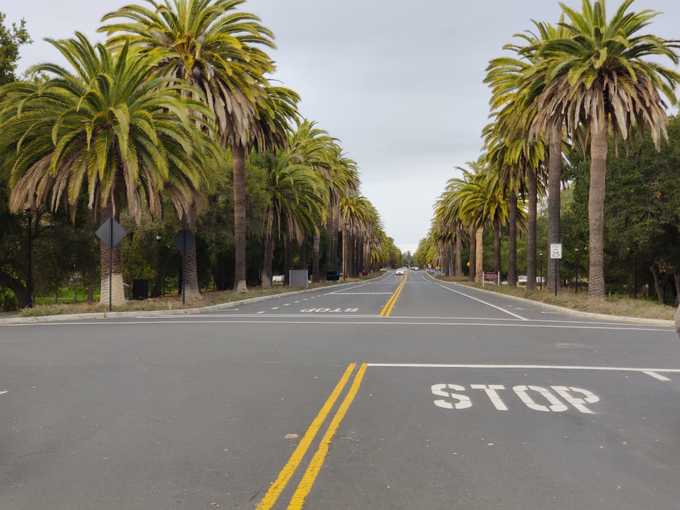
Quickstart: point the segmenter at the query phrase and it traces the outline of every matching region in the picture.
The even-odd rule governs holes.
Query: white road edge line
[[[439,283],[434,281],[435,284],[448,291],[455,293],[473,300],[503,312],[516,318],[523,321],[528,321],[529,319],[512,312],[504,308],[475,297]]]
[[[671,380],[660,375],[662,373],[680,373],[680,369],[648,368],[620,367],[594,366],[577,366],[555,365],[537,365],[471,364],[428,364],[406,363],[402,364],[398,363],[368,363],[367,367],[384,368],[448,368],[471,369],[534,369],[584,371],[623,372],[627,372],[642,373],[666,382]]]
[[[671,379],[660,374],[654,371],[644,371],[644,375],[645,374],[657,380],[664,382],[671,382]]]

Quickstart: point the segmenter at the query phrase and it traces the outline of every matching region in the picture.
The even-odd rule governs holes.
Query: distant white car
[[[418,271],[420,270],[418,266],[415,266],[411,269],[414,271]]]
[[[395,275],[398,276],[404,276],[406,272],[406,269],[404,268],[400,268],[396,270]]]

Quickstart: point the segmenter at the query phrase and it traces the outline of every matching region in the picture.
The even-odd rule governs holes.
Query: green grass
[[[167,296],[140,301],[128,301],[124,306],[114,307],[113,312],[140,311],[157,311],[190,309],[228,303],[241,300],[283,294],[300,290],[281,286],[268,289],[264,289],[257,287],[249,289],[248,293],[243,294],[232,291],[219,291],[205,292],[200,299],[191,302],[183,305],[179,296]],[[52,315],[61,315],[108,312],[108,306],[97,303],[92,304],[65,302],[54,303],[54,298],[37,299],[34,308],[21,310],[19,317],[38,317]],[[322,288],[334,285],[334,283],[323,282],[318,284],[312,284],[310,288]],[[349,279],[348,282],[361,281],[377,276],[371,275],[365,278]]]
[[[650,319],[673,320],[676,308],[645,299],[636,299],[625,296],[610,296],[603,300],[593,300],[589,299],[585,290],[577,294],[572,290],[562,290],[557,297],[546,289],[529,292],[524,288],[505,286],[498,287],[488,284],[484,289],[498,293],[530,299],[535,301],[585,312],[618,316]],[[482,288],[481,284],[472,284],[467,279],[455,278],[442,278],[447,281],[455,281],[476,288]]]

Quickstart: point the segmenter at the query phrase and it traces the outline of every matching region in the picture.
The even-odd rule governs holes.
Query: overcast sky
[[[414,250],[429,227],[433,203],[448,179],[455,175],[455,167],[477,158],[481,147],[480,132],[488,117],[488,92],[482,81],[486,64],[516,32],[530,28],[530,19],[556,20],[559,15],[558,0],[420,0],[249,0],[244,7],[260,16],[277,35],[278,50],[274,53],[279,69],[276,77],[302,94],[302,113],[342,140],[345,150],[360,164],[364,192],[380,210],[387,231],[403,250]],[[58,58],[53,49],[41,40],[46,37],[68,37],[77,29],[95,38],[100,16],[130,1],[112,0],[0,0],[0,11],[6,12],[9,21],[25,18],[35,43],[23,51],[21,68]],[[680,0],[637,0],[636,6],[664,11],[652,27],[656,34],[680,39]],[[610,11],[620,4],[618,0],[609,0]],[[569,5],[580,5],[580,0],[566,0]]]

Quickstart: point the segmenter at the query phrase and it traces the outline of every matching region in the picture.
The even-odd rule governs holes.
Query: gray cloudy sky
[[[382,214],[387,231],[403,250],[413,250],[428,229],[433,203],[447,180],[455,174],[454,168],[476,158],[480,149],[480,132],[488,116],[488,92],[482,82],[485,65],[515,33],[530,28],[530,19],[554,20],[560,15],[557,0],[410,0],[249,0],[245,5],[275,31],[279,48],[274,55],[279,65],[278,78],[302,94],[302,113],[342,140],[345,149],[361,165],[364,193],[373,201]],[[23,51],[22,67],[57,58],[53,49],[41,40],[46,37],[67,37],[77,29],[94,37],[100,16],[130,0],[0,0],[0,11],[6,12],[10,21],[25,18],[35,43]],[[680,38],[680,2],[676,0],[637,0],[636,6],[664,11],[652,28],[662,36]],[[609,0],[610,10],[619,5],[618,0]],[[569,5],[580,5],[580,0],[566,0]]]

